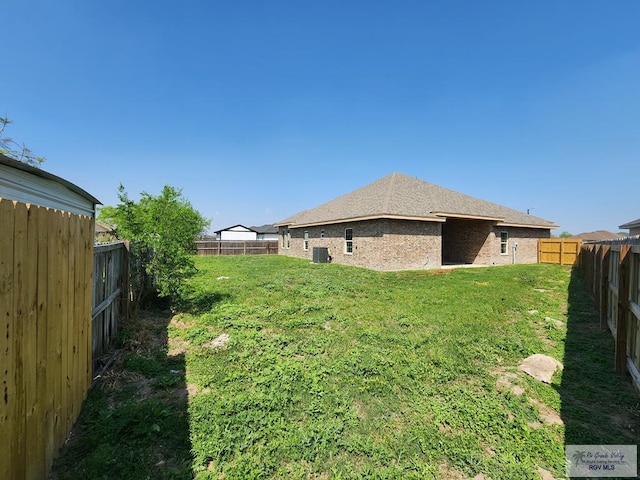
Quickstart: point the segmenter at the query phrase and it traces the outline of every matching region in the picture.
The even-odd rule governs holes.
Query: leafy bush
[[[185,280],[196,272],[191,254],[196,250],[195,239],[210,223],[200,215],[182,195],[181,190],[166,185],[159,196],[154,196],[142,191],[140,200],[136,202],[130,199],[121,184],[118,195],[120,203],[115,207],[106,207],[101,210],[99,219],[114,225],[117,237],[135,242],[135,260],[141,263],[146,277],[140,282],[143,288],[142,297],[151,289],[161,297],[169,298],[173,303],[181,298],[185,288]]]

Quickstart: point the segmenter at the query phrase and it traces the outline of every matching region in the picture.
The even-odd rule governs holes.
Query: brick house
[[[448,264],[490,265],[537,262],[537,243],[539,238],[550,238],[550,229],[559,228],[553,222],[463,194],[398,173],[393,173],[361,188],[312,209],[300,212],[275,224],[279,229],[279,254],[312,260],[314,247],[328,247],[333,262],[363,267],[381,271],[435,268]]]

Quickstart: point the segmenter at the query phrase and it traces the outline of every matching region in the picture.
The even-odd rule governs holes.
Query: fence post
[[[605,330],[608,328],[607,321],[607,316],[609,308],[609,279],[610,257],[610,245],[604,245],[602,255],[600,299],[600,325],[601,329]]]
[[[126,321],[129,319],[129,315],[130,297],[131,299],[130,290],[130,242],[127,240],[123,242],[122,253],[124,259],[122,263],[122,273],[121,271],[122,278],[121,282],[122,294],[122,302],[121,306],[122,316],[122,320]]]
[[[591,290],[596,308],[600,308],[601,302],[600,293],[601,289],[602,275],[602,257],[603,245],[597,245],[595,251],[594,261],[595,267],[593,283]]]
[[[618,373],[625,373],[626,369],[627,343],[627,321],[629,309],[629,289],[630,265],[631,255],[629,254],[631,250],[631,245],[621,245],[618,281],[618,313],[615,344],[615,371]]]

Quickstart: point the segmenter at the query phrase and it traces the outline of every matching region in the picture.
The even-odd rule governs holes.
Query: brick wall
[[[294,229],[290,230],[291,239],[290,248],[282,248],[282,236],[279,241],[279,254],[312,260],[313,247],[328,247],[333,262],[384,271],[431,268],[439,267],[441,263],[441,246],[440,223],[383,219],[353,222],[322,226]],[[353,229],[353,252],[349,254],[345,252],[345,231],[348,227]],[[304,231],[309,233],[308,250],[304,250]]]
[[[512,264],[513,260],[513,244],[518,243],[515,258],[515,263],[537,263],[537,238],[549,238],[550,230],[509,227],[497,227],[487,221],[448,219],[446,223],[402,220],[381,219],[293,229],[289,230],[291,239],[289,248],[282,248],[282,227],[280,231],[279,254],[313,260],[313,247],[328,247],[333,262],[384,271],[436,268],[441,267],[443,257],[446,263],[488,265]],[[353,253],[345,253],[345,231],[348,227],[353,229]],[[501,234],[504,230],[508,233],[507,254],[501,254]],[[308,249],[304,250],[304,232],[308,232]]]
[[[448,218],[446,222],[442,225],[443,247],[443,263],[448,264],[466,264],[483,263],[488,259],[484,258],[478,258],[486,244],[491,231],[491,223],[486,221]],[[490,253],[490,249],[486,248],[483,257]]]
[[[537,263],[538,259],[538,238],[550,238],[550,230],[512,227],[493,227],[492,232],[481,252],[482,264],[489,265],[501,265],[513,263],[514,258],[513,251],[514,244],[517,243],[517,248],[515,254],[515,263],[519,264],[530,263]],[[500,254],[501,231],[508,232],[507,254]]]

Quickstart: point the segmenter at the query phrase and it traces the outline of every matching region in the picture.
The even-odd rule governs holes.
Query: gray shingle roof
[[[337,223],[353,220],[359,220],[377,218],[398,218],[442,222],[448,217],[477,218],[497,221],[501,225],[516,225],[537,228],[558,228],[553,222],[473,197],[399,173],[393,173],[372,183],[312,209],[303,211],[276,223],[276,225],[288,225],[292,227]]]
[[[624,229],[640,227],[640,218],[635,220],[634,220],[621,225],[618,228]]]
[[[254,226],[248,227],[252,230],[255,231],[260,234],[271,234],[278,233],[278,228],[272,224],[266,224],[264,225],[258,226]]]

